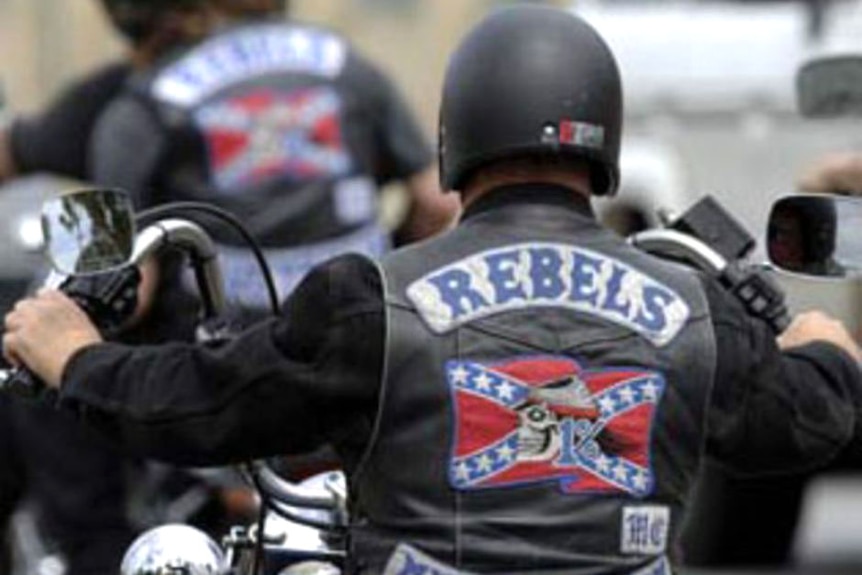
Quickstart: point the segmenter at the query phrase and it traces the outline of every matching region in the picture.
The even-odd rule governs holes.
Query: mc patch
[[[664,378],[660,373],[634,368],[611,368],[584,370],[571,358],[550,356],[530,356],[487,365],[473,361],[449,361],[446,365],[446,375],[453,399],[454,419],[454,438],[449,467],[450,484],[457,490],[489,489],[557,480],[563,493],[622,493],[641,498],[652,493],[655,480],[650,460],[650,443],[652,423],[665,386]]]
[[[621,552],[625,554],[658,555],[665,553],[667,549],[670,530],[670,507],[658,505],[645,505],[643,506],[628,506],[623,508],[622,512],[621,537]]]
[[[299,90],[286,94],[264,89],[208,105],[197,112],[195,119],[206,140],[212,181],[217,190],[228,193],[249,185],[261,184],[273,178],[295,183],[343,176],[352,168],[351,158],[343,142],[341,122],[342,106],[340,98],[332,88],[318,87]]]

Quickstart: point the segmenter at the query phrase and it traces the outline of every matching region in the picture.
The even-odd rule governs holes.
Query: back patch
[[[655,412],[665,387],[664,377],[656,372],[631,368],[610,368],[584,371],[572,358],[543,356],[514,358],[494,364],[458,360],[447,362],[446,373],[454,410],[454,438],[449,467],[450,485],[457,490],[489,489],[552,481],[558,482],[562,493],[621,493],[642,498],[652,493],[655,479],[650,459],[650,438]]]
[[[298,184],[308,181],[339,177],[347,174],[352,167],[352,162],[342,137],[342,105],[339,95],[331,88],[320,87],[299,90],[286,94],[266,89],[260,90],[207,105],[196,113],[195,120],[204,136],[207,145],[212,183],[217,190],[227,194],[236,193],[246,186],[258,184],[275,179]]]
[[[405,292],[430,329],[436,333],[445,333],[466,323],[501,312],[542,307],[562,308],[598,317],[636,332],[657,346],[667,345],[679,332],[690,316],[690,307],[674,290],[624,262],[601,253],[564,244],[548,243],[524,243],[477,253],[433,271],[411,284]]]

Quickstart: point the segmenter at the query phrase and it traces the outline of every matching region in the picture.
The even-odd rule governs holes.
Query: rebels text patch
[[[688,319],[691,311],[685,301],[673,290],[624,262],[593,251],[562,244],[544,243],[526,243],[477,253],[432,272],[411,284],[405,293],[433,332],[444,333],[471,321],[497,313],[535,307],[557,307],[585,313],[602,318],[637,332],[657,346],[663,346],[673,339]]]

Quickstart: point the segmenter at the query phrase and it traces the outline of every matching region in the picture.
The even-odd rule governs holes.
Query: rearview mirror
[[[862,200],[855,198],[819,195],[799,195],[782,198],[773,205],[768,222],[766,247],[769,259],[775,267],[782,270],[810,276],[839,278],[862,275]]]
[[[803,116],[809,118],[830,118],[850,116],[862,116],[862,56],[853,56],[848,55],[820,58],[808,62],[799,69],[796,80],[798,109]]]
[[[48,255],[54,268],[61,273],[78,275],[104,272],[126,265],[132,254],[135,231],[133,210],[130,199],[125,192],[109,189],[88,189],[61,195],[44,203],[41,216],[42,230]]]

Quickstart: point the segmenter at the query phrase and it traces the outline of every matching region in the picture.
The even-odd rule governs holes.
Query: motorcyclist
[[[7,317],[6,353],[60,389],[61,403],[148,454],[185,463],[218,463],[308,449],[328,440],[338,447],[351,488],[350,573],[481,572],[530,573],[668,573],[691,487],[705,450],[732,468],[749,473],[811,467],[826,460],[852,438],[860,399],[859,349],[839,322],[818,313],[801,314],[781,337],[782,353],[769,329],[753,318],[713,280],[638,252],[593,220],[589,196],[615,193],[622,114],[621,81],[610,49],[586,23],[565,11],[524,5],[494,12],[469,34],[451,59],[444,86],[440,119],[442,186],[458,191],[466,212],[457,228],[441,237],[389,254],[378,265],[359,255],[342,256],[315,269],[285,303],[281,317],[261,323],[219,349],[179,344],[138,348],[103,342],[84,314],[60,293],[48,291],[20,303]]]
[[[378,188],[392,180],[404,181],[412,206],[402,229],[401,239],[409,242],[443,229],[455,215],[456,203],[437,193],[432,153],[419,127],[386,76],[332,31],[283,20],[284,2],[273,0],[211,0],[223,23],[208,40],[161,63],[157,68],[134,79],[127,94],[114,103],[98,124],[92,155],[96,179],[132,192],[139,208],[176,200],[208,201],[239,215],[264,247],[281,294],[289,293],[310,267],[338,253],[357,251],[374,256],[382,254],[391,241],[378,219]],[[252,255],[232,234],[218,234],[229,295],[256,312],[267,311],[267,299]]]

